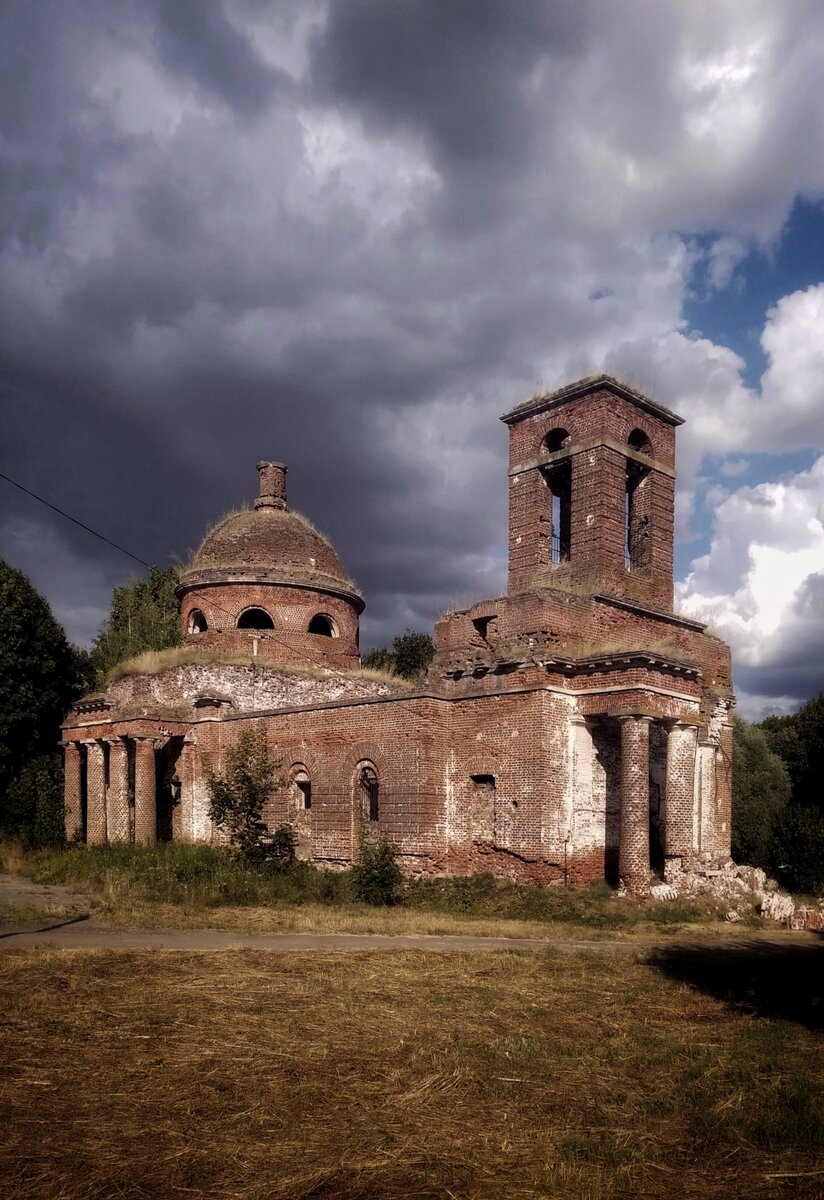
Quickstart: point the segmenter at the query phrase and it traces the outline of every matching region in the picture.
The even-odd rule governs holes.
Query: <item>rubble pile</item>
[[[730,922],[740,921],[752,903],[763,918],[781,923],[794,930],[824,930],[824,897],[815,906],[799,905],[759,868],[735,864],[730,860],[721,867],[709,867],[698,864],[686,867],[668,863],[665,882],[654,885],[650,890],[651,897],[661,900],[703,896],[731,902],[726,918]]]

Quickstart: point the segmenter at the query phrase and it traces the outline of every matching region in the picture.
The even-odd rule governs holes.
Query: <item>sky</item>
[[[505,586],[507,438],[498,416],[528,396],[593,372],[610,371],[679,413],[676,604],[732,643],[739,710],[751,719],[792,709],[824,687],[824,9],[819,0],[410,0],[4,0],[0,9],[0,470],[149,562],[187,561],[209,523],[256,494],[258,459],[287,461],[289,501],[329,535],[367,600],[361,644],[377,645],[408,628],[430,629],[441,610],[502,592]],[[29,576],[76,642],[88,644],[107,616],[112,587],[136,576],[137,565],[0,480],[0,555]]]

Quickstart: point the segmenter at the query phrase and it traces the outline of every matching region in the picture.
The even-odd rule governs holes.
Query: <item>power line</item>
[[[0,472],[0,477],[43,505],[123,554],[150,570],[154,566],[107,537],[2,472]],[[264,629],[253,631],[262,640],[270,640],[290,650],[294,649],[288,643],[277,637],[274,631]],[[233,614],[212,600],[210,600],[210,607],[234,620]],[[302,652],[320,666],[329,666],[324,661],[305,650]]]
[[[71,515],[0,471],[0,477],[26,494],[100,540],[136,561],[149,569],[151,565],[144,560]]]

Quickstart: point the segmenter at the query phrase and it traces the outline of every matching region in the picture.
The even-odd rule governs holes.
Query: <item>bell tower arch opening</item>
[[[648,570],[650,563],[650,494],[647,485],[651,469],[635,459],[628,456],[626,467],[624,527],[624,564],[627,570],[640,573]],[[629,435],[628,445],[631,450],[652,458],[652,446],[649,438],[643,430],[635,428]]]
[[[672,570],[674,523],[675,430],[683,420],[646,394],[608,375],[590,376],[552,392],[533,395],[501,418],[509,426],[509,593],[522,594],[545,587],[585,594],[601,594],[669,610],[672,605]]]
[[[567,429],[558,427],[551,430],[543,440],[543,449],[546,454],[553,456],[553,460],[542,469],[542,476],[550,497],[548,508],[548,521],[550,529],[547,560],[553,566],[570,559],[571,505],[571,466],[569,458],[556,458],[570,446],[571,438]]]

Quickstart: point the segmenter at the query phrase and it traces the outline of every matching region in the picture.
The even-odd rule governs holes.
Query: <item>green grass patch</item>
[[[130,904],[179,906],[189,912],[250,908],[287,910],[313,906],[343,910],[358,905],[357,870],[326,870],[298,861],[286,870],[243,861],[223,847],[170,842],[149,847],[129,846],[70,847],[23,852],[18,845],[0,845],[0,863],[7,870],[23,873],[40,883],[60,884],[100,899],[122,915]],[[393,908],[399,919],[447,918],[454,924],[455,920],[515,923],[534,930],[562,926],[607,935],[651,927],[671,930],[723,920],[726,905],[708,900],[644,901],[619,896],[603,882],[581,888],[539,887],[518,884],[483,875],[403,880]]]

